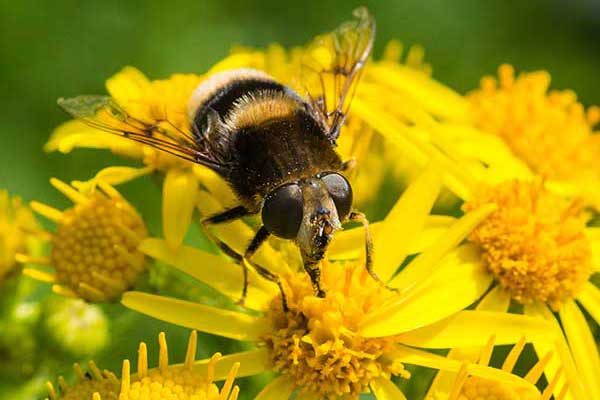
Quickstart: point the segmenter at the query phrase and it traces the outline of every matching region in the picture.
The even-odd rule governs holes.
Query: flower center
[[[539,393],[533,392],[521,387],[514,387],[495,380],[489,380],[473,376],[466,378],[466,379],[461,389],[458,400],[531,400],[539,398]]]
[[[101,400],[116,400],[119,398],[120,384],[119,380],[113,373],[106,370],[100,371],[94,362],[90,360],[89,365],[89,370],[85,375],[79,364],[75,364],[74,368],[78,379],[77,383],[68,386],[62,377],[59,378],[59,390],[55,390],[51,382],[47,382],[48,392],[48,396],[50,400],[73,400],[92,399],[94,394],[98,394]]]
[[[480,246],[489,269],[501,286],[510,292],[513,298],[522,303],[529,303],[537,300],[548,303],[552,306],[565,299],[572,298],[588,279],[592,272],[591,244],[585,234],[586,218],[580,205],[575,202],[570,202],[544,189],[541,184],[514,181],[501,184],[486,190],[482,196],[465,204],[462,209],[469,211],[487,203],[496,203],[500,208],[477,227],[469,237],[470,241]]]
[[[57,280],[70,288],[84,299],[94,301],[113,300],[133,284],[140,273],[144,270],[145,260],[144,255],[137,250],[139,239],[147,237],[147,231],[142,219],[132,207],[119,197],[109,197],[96,192],[85,201],[79,202],[64,212],[52,241],[51,261],[56,270]]]
[[[159,364],[157,368],[148,369],[148,353],[145,343],[140,343],[138,354],[138,369],[136,375],[131,375],[130,364],[127,359],[123,364],[121,390],[119,400],[140,400],[153,399],[176,400],[237,400],[239,393],[239,387],[233,385],[236,374],[240,363],[235,364],[229,372],[221,389],[219,389],[213,381],[215,374],[215,364],[222,357],[218,352],[209,359],[207,374],[203,374],[193,369],[195,360],[197,341],[197,334],[194,330],[190,336],[185,363],[177,365],[169,365],[167,343],[165,333],[159,333]]]
[[[539,175],[554,179],[562,179],[575,178],[581,168],[591,171],[597,170],[600,151],[600,142],[592,134],[592,127],[600,121],[600,108],[591,106],[586,112],[572,91],[548,91],[551,76],[545,71],[522,74],[515,78],[513,66],[503,64],[499,69],[499,79],[489,76],[482,79],[481,88],[472,92],[469,97],[474,109],[476,124],[483,130],[500,136],[518,157],[524,161]]]
[[[207,383],[206,378],[190,370],[181,368],[177,369],[172,367],[174,369],[167,369],[163,371],[156,369],[151,370],[143,378],[131,383],[129,390],[121,392],[120,400],[133,400],[155,398],[174,400],[185,400],[189,399],[198,400],[214,400],[219,399],[219,388],[213,383]]]
[[[380,377],[388,378],[392,375],[399,375],[405,378],[410,376],[402,364],[386,356],[393,351],[395,341],[393,337],[383,338],[363,338],[357,334],[357,327],[361,320],[393,294],[365,274],[362,264],[322,263],[322,283],[328,295],[324,298],[315,297],[310,281],[305,273],[294,274],[287,279],[286,292],[289,310],[284,313],[279,295],[273,300],[270,315],[272,323],[272,333],[264,339],[270,349],[274,369],[289,376],[301,391],[316,394],[321,398],[340,398],[357,399],[360,393],[368,392],[370,382]]]

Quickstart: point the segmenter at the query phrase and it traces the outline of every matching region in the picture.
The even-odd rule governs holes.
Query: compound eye
[[[324,183],[329,193],[335,204],[339,218],[343,219],[348,216],[351,210],[353,198],[352,188],[346,178],[337,173],[330,173],[321,177],[322,182]]]
[[[301,188],[296,184],[288,184],[278,188],[266,196],[262,210],[262,221],[267,230],[277,236],[286,239],[291,239],[295,238],[299,230],[303,216],[303,198]]]

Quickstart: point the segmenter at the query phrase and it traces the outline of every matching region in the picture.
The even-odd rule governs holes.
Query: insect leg
[[[315,293],[318,297],[323,298],[325,297],[325,293],[321,286],[320,282],[321,272],[319,262],[310,261],[304,260],[304,269],[308,274],[311,280],[313,287]]]
[[[250,259],[271,234],[264,226],[261,226],[248,247],[245,252],[243,262],[248,263],[259,275],[268,280],[277,284],[281,293],[283,309],[284,311],[288,311],[288,305],[287,300],[280,277],[267,269],[251,261]]]
[[[247,295],[248,281],[248,273],[247,266],[243,261],[243,256],[237,252],[224,242],[218,238],[210,231],[209,226],[210,225],[228,222],[238,219],[249,214],[249,212],[244,206],[238,206],[217,214],[216,214],[203,220],[202,224],[205,233],[208,237],[220,250],[240,264],[243,270],[243,287],[241,296],[239,303],[242,305]]]
[[[369,223],[366,217],[363,213],[354,211],[349,214],[349,220],[354,221],[360,222],[363,226],[365,231],[365,252],[366,254],[365,267],[367,271],[372,278],[379,282],[383,283],[373,269],[373,262],[372,258],[373,244],[369,228]]]
[[[365,249],[366,255],[365,266],[366,270],[373,279],[383,285],[388,289],[392,291],[397,292],[398,290],[387,285],[383,282],[373,269],[373,261],[372,257],[373,249],[373,244],[369,228],[369,223],[366,217],[363,213],[354,211],[349,214],[349,220],[354,221],[360,222],[363,226],[365,231]]]
[[[341,169],[342,172],[352,173],[356,167],[357,166],[357,162],[355,158],[352,158],[348,160],[343,162]]]

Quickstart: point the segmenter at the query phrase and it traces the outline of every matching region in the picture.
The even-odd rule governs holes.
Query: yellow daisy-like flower
[[[217,353],[207,360],[195,361],[197,346],[197,331],[192,331],[188,343],[186,358],[184,364],[169,365],[167,343],[165,333],[159,334],[159,359],[157,368],[148,369],[147,345],[141,342],[138,352],[137,374],[131,375],[129,361],[125,360],[123,364],[119,400],[148,400],[152,399],[171,400],[237,400],[239,393],[239,387],[233,385],[240,364],[235,362],[224,376],[216,379],[225,381],[220,390],[214,383],[216,375],[222,373],[216,366],[222,355]]]
[[[85,373],[79,364],[74,364],[74,370],[78,381],[72,385],[68,385],[62,375],[58,379],[58,391],[54,386],[50,381],[46,383],[48,394],[47,400],[117,400],[120,386],[120,382],[115,374],[107,370],[101,371],[97,366],[94,361],[89,361],[88,366],[89,372]]]
[[[56,232],[40,232],[52,245],[50,255],[46,257],[18,254],[16,259],[21,262],[52,266],[55,272],[51,274],[42,270],[27,268],[24,273],[33,278],[53,284],[53,289],[56,293],[71,297],[77,297],[93,302],[113,301],[134,284],[145,268],[145,256],[137,250],[138,243],[148,235],[144,222],[133,206],[126,201],[112,186],[98,181],[99,189],[91,193],[85,194],[56,179],[52,179],[51,184],[74,203],[73,207],[62,211],[37,202],[32,202],[31,206],[34,211],[56,223],[57,227]]]
[[[481,90],[465,98],[426,75],[394,63],[374,65],[364,80],[380,88],[378,96],[386,99],[386,104],[379,103],[375,94],[368,103],[358,96],[352,109],[380,133],[396,143],[418,164],[425,165],[432,159],[444,167],[444,183],[466,203],[465,209],[470,210],[493,202],[499,208],[468,237],[470,241],[460,248],[481,252],[477,260],[486,270],[485,279],[471,277],[482,284],[489,279],[499,284],[483,298],[477,309],[507,312],[511,299],[523,303],[525,315],[542,317],[553,323],[557,331],[562,330],[552,311],[556,311],[565,336],[558,345],[558,359],[548,364],[547,370],[551,375],[561,364],[566,371],[565,378],[570,382],[568,398],[600,398],[600,360],[594,339],[577,302],[581,304],[596,321],[600,321],[600,291],[588,278],[600,268],[598,228],[585,226],[587,221],[581,206],[597,205],[600,181],[596,141],[592,128],[597,119],[597,110],[593,107],[586,113],[570,92],[547,94],[548,74],[524,75],[515,79],[509,67],[502,67],[500,88],[485,79]],[[536,343],[536,350],[542,355],[549,347]],[[457,280],[448,280],[444,290],[452,290]],[[568,164],[557,170],[555,157]],[[391,99],[403,101],[397,108]],[[584,203],[572,199],[580,195]],[[465,260],[459,257],[455,263],[459,265]],[[566,176],[569,169],[574,175]]]
[[[380,133],[398,144],[418,163],[423,165],[433,157],[446,164],[445,179],[451,189],[463,198],[481,180],[498,183],[510,179],[528,179],[536,177],[546,180],[551,190],[567,197],[582,197],[587,205],[600,208],[600,139],[593,129],[600,119],[600,107],[591,107],[585,110],[572,91],[548,91],[551,76],[545,71],[521,74],[515,78],[512,66],[504,65],[499,68],[499,79],[487,76],[482,79],[481,88],[464,97],[426,75],[396,63],[377,63],[365,72],[362,94],[359,88],[353,110]],[[371,96],[367,92],[371,84],[374,88]]]
[[[553,339],[549,325],[536,318],[489,312],[461,311],[484,293],[492,278],[482,285],[474,278],[488,275],[481,264],[465,262],[456,268],[455,259],[461,255],[478,260],[478,251],[463,248],[458,254],[456,247],[482,220],[495,210],[495,206],[485,206],[459,219],[430,217],[429,212],[441,188],[439,169],[432,167],[418,177],[405,192],[383,222],[372,225],[376,252],[375,270],[382,279],[398,289],[398,293],[391,291],[372,279],[357,258],[364,242],[362,228],[342,231],[333,242],[326,262],[322,266],[322,283],[327,294],[325,298],[315,297],[306,273],[297,271],[302,267],[298,254],[284,242],[274,239],[259,250],[254,260],[282,278],[289,311],[283,311],[281,295],[272,283],[263,280],[250,270],[250,285],[246,305],[257,312],[247,313],[223,309],[171,298],[138,292],[125,292],[122,302],[128,307],[165,321],[226,337],[256,343],[256,349],[223,357],[217,364],[217,370],[227,371],[234,362],[241,362],[240,377],[271,370],[281,375],[264,388],[256,399],[286,399],[296,390],[305,398],[357,398],[360,393],[371,391],[380,399],[403,399],[404,395],[390,380],[391,376],[410,377],[403,365],[412,364],[458,371],[462,364],[419,349],[484,346],[493,330],[499,344],[516,343],[523,334],[544,341]],[[162,239],[146,239],[139,248],[148,255],[165,262],[235,299],[239,296],[242,284],[242,269],[224,257],[187,246],[173,252]],[[218,235],[235,250],[243,248],[254,232],[243,220],[218,227]],[[216,199],[229,198],[225,184],[215,181],[199,197],[198,205],[203,213],[213,213],[220,203]],[[486,367],[469,365],[471,375],[513,382],[517,386],[530,385],[512,375]],[[420,253],[401,272],[394,276],[396,269],[410,254]],[[438,289],[448,281],[463,282],[443,291]],[[426,227],[429,219],[434,219],[443,229]]]
[[[88,126],[81,121],[73,120],[63,124],[55,130],[45,147],[46,151],[60,151],[66,154],[76,147],[109,149],[115,153],[131,158],[141,160],[145,166],[141,168],[118,166],[108,167],[98,172],[94,178],[86,182],[75,182],[76,186],[84,192],[92,192],[99,180],[114,186],[158,170],[166,174],[163,186],[163,229],[170,244],[175,247],[181,243],[191,221],[194,205],[195,193],[198,183],[194,170],[198,166],[171,155]],[[106,81],[106,87],[110,96],[134,118],[153,124],[159,121],[169,120],[169,126],[182,131],[190,131],[190,124],[187,114],[188,102],[192,93],[202,80],[200,76],[192,74],[176,74],[167,79],[151,81],[136,68],[126,67],[121,71]],[[174,220],[187,222],[182,224],[173,224]]]
[[[214,382],[216,375],[223,373],[215,367],[221,356],[218,352],[209,359],[196,361],[197,341],[197,333],[192,331],[188,343],[186,358],[184,364],[169,365],[167,343],[165,333],[159,333],[159,352],[158,367],[148,369],[148,353],[146,344],[141,342],[138,350],[137,373],[132,375],[129,359],[123,362],[122,373],[120,381],[111,371],[100,371],[92,360],[89,364],[90,373],[84,374],[80,366],[76,363],[74,368],[79,382],[69,386],[61,376],[58,380],[60,391],[56,391],[51,382],[47,383],[49,400],[152,400],[156,399],[165,400],[237,400],[239,393],[239,387],[234,385],[234,380],[240,364],[235,364],[225,375],[224,382],[220,390]]]
[[[600,180],[598,158],[600,154],[600,141],[592,133],[593,128],[600,120],[600,108],[592,107],[587,110],[577,101],[575,93],[571,91],[548,91],[551,76],[545,71],[524,73],[515,78],[514,69],[511,65],[502,65],[498,71],[498,79],[491,77],[484,77],[481,82],[481,88],[469,94],[468,99],[473,106],[476,126],[483,131],[495,134],[504,140],[515,154],[527,164],[536,174],[552,180],[577,181],[586,178],[593,180]],[[585,178],[581,174],[594,173],[596,174]]]
[[[518,387],[499,381],[472,376],[468,376],[468,363],[464,363],[458,373],[438,374],[425,400],[548,400],[552,397],[562,372],[558,372],[555,376],[550,378],[542,393],[530,387]],[[502,363],[502,370],[509,372],[513,370],[527,342],[524,336],[511,350]],[[539,381],[543,374],[544,368],[553,357],[553,353],[548,353],[529,369],[524,378],[533,384]],[[494,349],[494,337],[492,337],[486,346],[481,350],[477,364],[482,365],[488,365]],[[567,393],[568,385],[563,385],[554,397],[555,400],[563,400]]]
[[[21,199],[17,197],[10,197],[6,191],[0,189],[0,281],[10,273],[16,265],[15,254],[26,251],[28,239],[27,234],[39,230],[38,225],[32,213],[27,207],[23,205]]]

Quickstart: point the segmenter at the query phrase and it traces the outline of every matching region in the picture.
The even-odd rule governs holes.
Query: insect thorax
[[[217,123],[220,137],[203,137],[199,140],[222,140],[226,145],[227,156],[230,161],[230,171],[226,178],[246,207],[257,209],[264,196],[272,189],[284,183],[311,176],[322,171],[335,171],[341,167],[341,162],[330,142],[302,99],[291,89],[277,82],[262,72],[248,69],[222,72],[208,79],[195,92],[190,103],[190,116],[193,120],[195,130],[200,134],[208,129],[209,124],[215,125],[215,114],[219,117]]]

